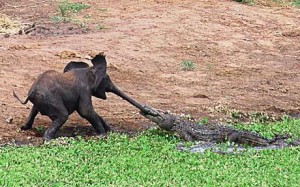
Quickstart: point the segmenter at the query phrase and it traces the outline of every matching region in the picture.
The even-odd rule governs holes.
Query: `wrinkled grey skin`
[[[104,78],[106,74],[107,63],[104,55],[98,54],[92,60],[93,66],[88,68],[82,68],[73,70],[65,73],[61,73],[51,70],[40,75],[31,87],[28,93],[26,100],[23,103],[15,93],[12,94],[23,104],[26,104],[29,100],[34,104],[29,115],[25,123],[21,128],[23,130],[27,130],[31,128],[35,118],[38,113],[48,116],[52,121],[51,125],[44,134],[43,139],[48,140],[53,139],[57,131],[67,120],[69,115],[75,111],[79,113],[81,117],[87,119],[94,128],[98,134],[106,133],[111,129],[105,122],[94,110],[91,99],[92,93],[95,93],[101,82]]]
[[[107,99],[106,92],[114,93],[134,106],[140,110],[145,112],[146,113],[151,113],[152,110],[149,110],[146,106],[139,103],[127,95],[123,92],[115,85],[114,84],[107,73],[105,73],[105,75],[99,85],[92,93],[92,95],[98,98],[105,100]],[[89,66],[87,63],[83,62],[79,62],[71,61],[65,66],[64,71],[65,72],[71,71],[77,69],[84,68],[88,68]]]

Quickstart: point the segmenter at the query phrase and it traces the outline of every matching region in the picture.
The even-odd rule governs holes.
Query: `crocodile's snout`
[[[149,113],[144,111],[140,111],[141,116],[142,115],[151,121],[155,123],[159,124],[163,122],[163,119],[159,113]]]
[[[159,111],[156,109],[146,105],[144,105],[140,112],[142,115],[148,118],[147,116],[153,116],[151,117],[161,116],[160,111]]]

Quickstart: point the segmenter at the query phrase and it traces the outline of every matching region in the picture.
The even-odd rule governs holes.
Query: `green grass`
[[[300,0],[294,0],[293,2],[292,0],[292,5],[296,7],[299,7],[300,9]]]
[[[179,140],[158,130],[150,130],[133,138],[118,134],[112,134],[106,139],[91,140],[75,139],[68,139],[58,140],[46,145],[38,147],[17,147],[9,146],[0,148],[0,186],[244,186],[298,186],[300,170],[300,148],[287,148],[279,150],[268,150],[257,152],[249,152],[238,155],[220,155],[208,151],[203,154],[193,154],[185,152],[179,152],[175,148]],[[263,133],[283,132],[287,131],[300,138],[300,120],[289,120],[268,125],[258,124],[250,125],[245,128]]]
[[[57,8],[58,12],[56,16],[51,17],[51,20],[55,22],[68,22],[72,21],[71,16],[72,18],[72,15],[80,12],[81,10],[90,8],[90,5],[89,5],[82,3],[76,3],[70,2],[66,0],[67,1],[60,1]]]
[[[72,20],[69,18],[58,15],[55,16],[52,16],[51,19],[53,22],[69,22]]]
[[[270,138],[276,136],[274,135],[287,134],[291,135],[292,138],[300,138],[300,120],[294,120],[289,118],[285,118],[284,120],[278,122],[270,123],[272,124],[256,123],[247,125],[243,125],[239,124],[234,126],[239,129],[246,130],[260,134],[265,137]]]
[[[296,7],[300,7],[300,0],[293,0],[289,1],[285,0],[269,0],[269,3],[273,4],[276,3],[278,5],[291,5]],[[246,4],[250,5],[254,5],[258,2],[255,0],[233,0],[237,2]],[[267,0],[266,2],[268,2]]]
[[[90,8],[90,5],[85,4],[81,3],[74,3],[67,1],[61,1],[58,6],[58,10],[60,14],[62,17],[66,17],[70,15],[69,14],[73,13],[77,13],[84,9]]]
[[[196,66],[192,61],[188,60],[183,60],[180,65],[181,65],[182,70],[187,71],[191,71],[195,69],[196,67]]]

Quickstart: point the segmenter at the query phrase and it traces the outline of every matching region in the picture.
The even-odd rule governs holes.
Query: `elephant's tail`
[[[28,96],[24,102],[18,97],[14,91],[13,90],[13,95],[17,100],[21,102],[21,104],[25,105],[29,100],[29,98]]]

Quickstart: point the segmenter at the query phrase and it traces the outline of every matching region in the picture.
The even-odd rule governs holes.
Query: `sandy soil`
[[[88,54],[104,51],[110,64],[108,71],[113,81],[124,91],[137,100],[157,108],[191,115],[199,119],[206,117],[212,120],[223,121],[231,110],[239,111],[245,114],[251,112],[262,112],[278,115],[286,114],[299,115],[300,105],[300,9],[284,7],[272,7],[250,6],[226,0],[175,0],[103,1],[83,1],[92,6],[76,16],[85,24],[72,23],[55,23],[49,18],[56,14],[57,3],[53,1],[32,1],[19,0],[12,3],[8,1],[2,3],[1,13],[17,18],[23,23],[35,23],[40,27],[26,35],[0,36],[0,138],[0,142],[40,142],[42,133],[50,124],[50,120],[46,117],[38,115],[34,125],[35,129],[23,132],[18,129],[25,121],[32,104],[22,105],[12,96],[13,89],[24,99],[31,85],[38,75],[49,69],[61,71],[70,60],[84,60]],[[145,129],[152,124],[138,114],[138,110],[114,95],[108,94],[108,100],[93,99],[96,110],[111,126],[114,131],[134,133]],[[73,114],[57,136],[94,136],[93,128],[77,114]],[[192,71],[183,71],[180,64],[184,60],[191,60],[197,67]],[[8,123],[8,118],[12,118],[12,122]]]

